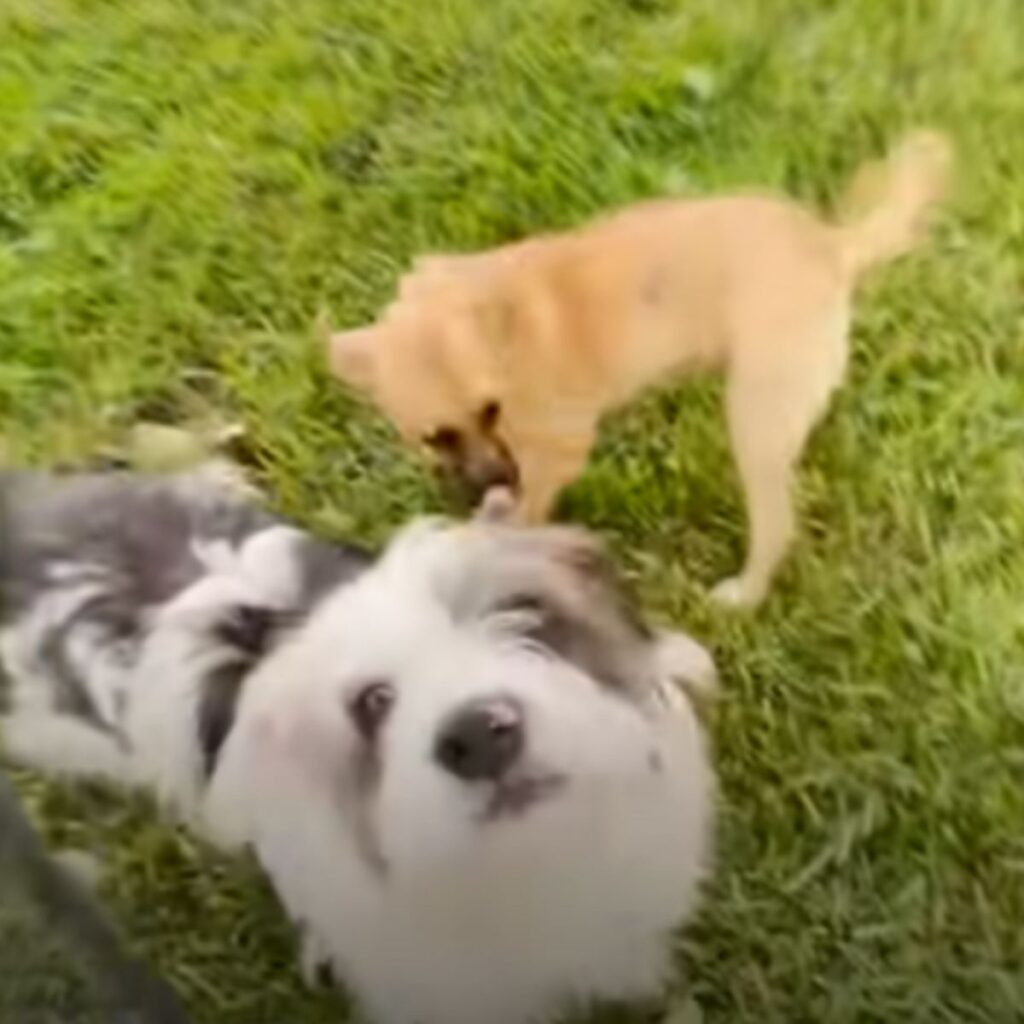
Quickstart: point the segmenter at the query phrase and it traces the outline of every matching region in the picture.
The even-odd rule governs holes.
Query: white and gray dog
[[[672,932],[689,914],[711,850],[713,776],[686,685],[709,683],[714,669],[704,650],[681,634],[650,632],[629,609],[599,548],[584,533],[558,528],[526,530],[491,523],[420,523],[404,530],[378,559],[357,548],[329,545],[275,519],[222,480],[201,472],[181,477],[0,475],[0,580],[5,603],[0,649],[9,684],[2,734],[8,757],[42,769],[142,786],[224,848],[252,847],[293,920],[304,929],[306,965],[327,963],[381,1024],[532,1024],[589,1001],[655,996],[670,975]]]

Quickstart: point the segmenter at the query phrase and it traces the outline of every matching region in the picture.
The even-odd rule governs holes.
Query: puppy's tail
[[[858,171],[840,206],[842,211],[838,232],[840,258],[847,273],[853,279],[871,267],[899,256],[913,248],[921,239],[930,215],[947,192],[952,162],[952,148],[947,138],[936,131],[918,130],[905,137],[885,159],[865,165]]]

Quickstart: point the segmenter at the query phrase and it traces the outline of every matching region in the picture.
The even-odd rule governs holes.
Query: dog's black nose
[[[524,724],[521,710],[515,702],[507,699],[494,699],[472,704],[454,714],[443,726],[436,740],[434,753],[436,759],[448,772],[465,781],[495,780],[501,777],[519,757],[524,745]]]

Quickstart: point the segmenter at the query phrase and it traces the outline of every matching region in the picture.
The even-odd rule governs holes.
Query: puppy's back
[[[0,525],[4,526],[0,549],[0,582],[9,614],[32,602],[43,589],[54,586],[54,573],[76,564],[119,577],[132,592],[126,596],[136,608],[161,603],[195,580],[202,570],[192,548],[196,538],[237,540],[272,523],[274,519],[252,503],[197,474],[171,478],[148,477],[124,473],[57,475],[28,472],[7,472],[0,475]]]

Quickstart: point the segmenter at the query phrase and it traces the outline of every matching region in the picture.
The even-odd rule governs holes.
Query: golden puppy
[[[806,439],[844,373],[852,292],[862,272],[911,248],[944,187],[951,151],[943,137],[921,131],[906,138],[883,164],[861,170],[853,190],[862,200],[859,214],[832,225],[784,198],[745,196],[644,202],[570,232],[535,238],[478,254],[424,257],[401,281],[397,298],[374,325],[332,335],[329,354],[335,374],[371,395],[408,439],[425,444],[467,483],[479,500],[494,486],[516,490],[521,520],[544,520],[559,490],[580,472],[591,448],[600,416],[662,377],[710,369],[724,371],[729,435],[746,496],[749,524],[749,549],[741,575],[719,583],[713,594],[724,603],[750,606],[761,601],[794,533],[790,478]]]

